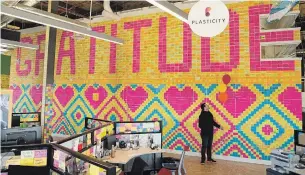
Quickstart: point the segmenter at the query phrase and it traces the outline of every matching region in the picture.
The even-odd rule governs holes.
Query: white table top
[[[136,150],[129,149],[131,150],[119,150],[121,149],[116,150],[114,159],[110,157],[104,158],[102,158],[103,161],[116,164],[124,164],[129,163],[127,162],[133,158],[143,155],[150,154],[161,153],[165,151],[161,149],[159,149],[153,150],[149,148],[140,148]]]

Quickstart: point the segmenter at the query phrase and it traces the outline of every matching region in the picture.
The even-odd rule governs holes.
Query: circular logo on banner
[[[225,4],[222,1],[218,0],[212,0],[208,1],[200,1],[195,4],[191,9],[188,16],[188,20],[190,27],[191,28],[193,32],[202,37],[213,37],[223,32],[227,26],[229,22],[229,11]]]

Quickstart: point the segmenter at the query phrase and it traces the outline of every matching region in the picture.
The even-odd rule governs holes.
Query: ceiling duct
[[[84,28],[88,30],[91,30],[91,28],[88,24],[75,20],[65,17],[61,16],[48,12],[44,11],[31,7],[20,4],[18,4],[15,6],[12,7],[14,8],[31,13],[42,16],[48,18],[61,21],[67,23],[80,27]]]
[[[1,11],[0,13],[3,14],[17,18],[25,20],[44,25],[63,30],[68,31],[75,33],[77,33],[91,37],[119,44],[123,44],[123,40],[103,33],[99,33],[94,31],[88,30],[86,28],[71,24],[72,23],[56,19],[44,17],[44,15],[42,14],[48,13],[41,10],[34,10],[37,12],[41,13],[41,15],[36,14],[26,11],[12,7],[9,7],[5,5],[1,5]],[[53,17],[57,16],[61,17],[58,15],[52,14]]]
[[[9,16],[1,15],[1,28],[8,25],[8,24],[14,20],[14,18]],[[39,2],[41,1],[37,0],[25,0],[27,1],[23,1],[23,5],[29,6],[31,7],[35,5]],[[19,0],[15,1],[2,1],[1,5],[4,4],[8,4],[6,5],[12,6],[18,4]]]
[[[102,16],[110,19],[116,20],[120,20],[121,18],[121,17],[113,12],[110,6],[110,0],[104,0],[104,9],[102,13]]]

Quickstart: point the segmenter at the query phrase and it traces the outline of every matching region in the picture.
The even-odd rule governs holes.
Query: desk
[[[131,150],[119,150],[121,149],[116,150],[114,159],[110,157],[108,158],[104,158],[102,159],[103,161],[115,164],[124,164],[128,163],[129,159],[130,161],[131,159],[142,155],[149,154],[163,153],[165,151],[161,149],[155,150],[153,150],[149,148],[140,148],[136,150],[129,149]]]
[[[155,159],[155,154],[160,153],[162,153],[166,150],[159,149],[157,150],[153,150],[149,148],[140,148],[136,150],[129,149],[131,150],[122,150],[120,149],[116,150],[114,159],[110,157],[104,158],[102,158],[103,161],[114,164],[119,164],[123,165],[122,167],[122,171],[124,171],[124,165],[128,163],[130,160],[134,158],[142,155],[153,154],[154,156],[154,161],[153,159],[154,165],[154,171],[156,170]]]
[[[286,170],[291,172],[294,173],[301,175],[305,175],[305,169],[301,169],[291,168],[285,168]]]

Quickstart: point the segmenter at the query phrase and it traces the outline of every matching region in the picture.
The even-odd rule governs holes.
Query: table
[[[293,173],[295,173],[301,175],[305,175],[305,169],[301,169],[291,168],[284,168],[287,170]]]
[[[102,158],[102,160],[109,163],[118,164],[122,164],[122,165],[126,164],[133,158],[143,155],[150,154],[154,154],[154,170],[156,169],[155,164],[155,154],[158,153],[162,153],[166,150],[158,149],[153,150],[149,148],[144,148],[142,147],[136,150],[131,150],[133,149],[127,150],[117,149],[115,153],[115,157],[113,158],[109,157],[105,158]],[[124,165],[122,169],[124,172]]]
[[[136,150],[129,149],[131,150],[122,150],[120,149],[116,150],[114,159],[110,157],[108,158],[104,158],[102,159],[103,161],[115,164],[124,164],[128,163],[129,159],[130,161],[131,159],[142,155],[149,154],[163,153],[165,151],[161,149],[155,150],[153,150],[149,148],[140,148]]]

